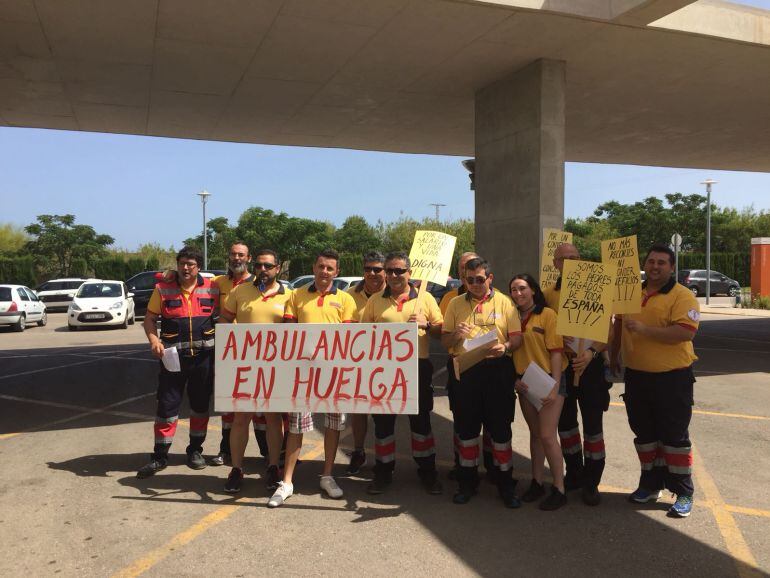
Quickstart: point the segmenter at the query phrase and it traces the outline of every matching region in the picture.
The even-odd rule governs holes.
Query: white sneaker
[[[281,506],[289,497],[293,495],[293,484],[280,481],[278,485],[277,489],[268,501],[268,507],[273,508]]]
[[[332,476],[322,476],[320,479],[320,485],[321,489],[325,491],[330,498],[337,499],[341,498],[343,495],[343,491],[338,485],[335,480]]]

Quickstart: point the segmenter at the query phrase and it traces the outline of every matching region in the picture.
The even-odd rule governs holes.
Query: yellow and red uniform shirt
[[[510,298],[496,290],[492,289],[484,299],[474,299],[470,291],[451,299],[444,316],[443,333],[452,333],[460,323],[467,323],[475,327],[469,337],[474,338],[492,331],[497,331],[498,343],[506,343],[510,336],[521,335],[521,326],[518,313]],[[459,354],[464,351],[462,341],[451,348],[450,354]]]
[[[241,323],[281,323],[284,317],[286,305],[291,295],[291,290],[287,290],[284,286],[276,281],[278,288],[274,293],[265,295],[254,282],[250,283],[242,283],[238,285],[230,292],[226,302],[222,308],[230,314],[235,316],[234,322]]]
[[[315,282],[292,291],[286,305],[284,318],[288,320],[295,320],[300,323],[338,323],[353,322],[357,321],[357,312],[355,300],[347,293],[332,286],[328,293],[320,293],[315,286]]]
[[[563,338],[556,333],[557,319],[556,312],[545,306],[540,314],[532,312],[521,320],[523,337],[521,346],[512,353],[516,372],[522,376],[532,361],[550,374],[552,373],[551,360],[551,353],[558,352],[563,354]],[[562,354],[562,372],[567,366],[567,358]]]
[[[699,305],[691,291],[675,281],[673,278],[657,292],[648,292],[645,281],[642,291],[642,309],[640,313],[623,315],[652,327],[668,327],[672,325],[679,325],[694,333],[698,330],[700,316]],[[626,367],[644,372],[664,372],[689,367],[698,358],[695,354],[692,341],[687,341],[674,344],[665,343],[634,333],[623,331],[621,343],[622,358]],[[632,341],[632,347],[628,343],[629,337]]]
[[[418,291],[411,285],[410,290],[405,300],[398,300],[391,294],[389,286],[370,298],[361,315],[360,322],[365,323],[405,323],[416,311]],[[422,298],[422,312],[430,325],[435,326],[442,325],[443,319],[439,307],[434,297],[429,293],[425,292]],[[419,328],[418,333],[418,357],[422,359],[429,359],[429,336],[427,330]]]

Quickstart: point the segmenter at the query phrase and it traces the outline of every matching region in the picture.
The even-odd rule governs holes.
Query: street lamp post
[[[208,269],[207,242],[207,229],[206,208],[207,198],[212,194],[205,190],[202,191],[196,194],[201,197],[203,217],[203,226],[202,233],[203,231],[204,257],[204,270]]]
[[[710,280],[711,276],[711,193],[711,189],[712,185],[717,183],[717,181],[711,179],[707,179],[700,184],[706,185],[707,199],[707,213],[706,236],[706,265],[707,269],[706,286],[706,305],[708,306],[710,302],[711,286]]]
[[[435,207],[435,218],[437,222],[440,221],[440,207],[445,207],[446,205],[447,204],[435,203],[429,203],[429,206],[431,206]]]

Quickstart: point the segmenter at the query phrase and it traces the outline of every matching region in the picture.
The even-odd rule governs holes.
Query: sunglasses
[[[190,269],[199,267],[197,263],[183,262],[179,262],[178,265],[182,268],[190,268]]]
[[[268,271],[276,267],[276,264],[270,263],[255,263],[254,265],[254,269],[256,270],[263,269],[267,271]]]
[[[364,272],[367,273],[372,273],[377,274],[381,273],[384,269],[383,267],[373,266],[365,266],[364,268]]]
[[[488,278],[487,276],[476,276],[474,277],[466,277],[466,283],[469,285],[479,284],[480,285],[484,284]]]
[[[401,276],[407,273],[409,269],[399,268],[386,268],[385,271],[387,275]]]

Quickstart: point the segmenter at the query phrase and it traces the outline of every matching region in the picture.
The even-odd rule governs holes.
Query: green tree
[[[601,261],[601,241],[613,238],[620,236],[617,230],[613,229],[611,225],[607,220],[599,219],[595,217],[590,217],[586,219],[579,219],[569,218],[565,220],[564,230],[573,233],[573,243],[577,248],[583,260],[592,261]]]
[[[270,248],[276,251],[284,261],[313,255],[322,250],[333,245],[334,227],[330,223],[301,218],[292,217],[283,212],[278,213],[259,207],[251,207],[242,213],[235,229],[235,237],[246,242],[252,251],[261,248]]]
[[[60,275],[69,275],[72,267],[72,260],[76,258],[84,259],[89,265],[107,253],[107,247],[115,241],[111,236],[104,234],[97,234],[92,226],[75,224],[76,216],[68,214],[66,215],[39,215],[36,222],[25,227],[25,231],[34,237],[25,245],[25,249],[34,255],[47,259],[50,269]]]
[[[29,236],[22,227],[17,226],[11,223],[0,224],[0,255],[13,255],[19,253],[24,247],[29,240]]]
[[[232,242],[237,238],[234,229],[230,226],[227,217],[217,217],[207,221],[207,248],[209,259],[216,258],[226,259]],[[194,237],[184,240],[185,245],[195,247],[202,251],[203,249],[203,236],[200,234]]]
[[[341,227],[334,232],[334,247],[341,253],[360,257],[367,252],[373,250],[379,250],[381,247],[381,240],[377,230],[373,227],[361,216],[354,215],[347,218]]]

